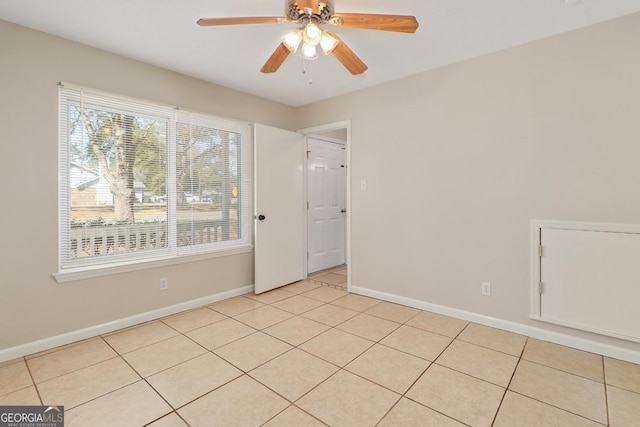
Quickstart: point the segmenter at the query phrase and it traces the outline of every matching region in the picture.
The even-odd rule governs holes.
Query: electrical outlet
[[[162,291],[167,290],[169,286],[168,283],[168,278],[161,278],[160,280],[160,284],[159,289]]]
[[[482,282],[481,285],[481,294],[484,296],[491,296],[491,283],[487,282]]]

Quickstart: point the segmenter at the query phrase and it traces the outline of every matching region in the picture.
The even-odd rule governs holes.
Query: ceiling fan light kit
[[[335,14],[333,0],[285,0],[285,17],[210,18],[204,18],[197,21],[198,25],[205,26],[276,23],[297,23],[299,27],[284,35],[280,44],[261,69],[262,73],[272,73],[276,71],[291,53],[295,53],[300,49],[300,57],[306,60],[313,60],[318,57],[317,49],[319,45],[325,55],[333,54],[353,75],[362,74],[368,68],[342,40],[334,33],[327,31],[322,28],[326,24],[338,27],[389,31],[397,32],[414,33],[418,27],[418,23],[415,17],[402,15],[346,14]]]

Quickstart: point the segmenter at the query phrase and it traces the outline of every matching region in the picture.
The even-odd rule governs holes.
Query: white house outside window
[[[60,211],[60,271],[84,269],[171,258],[204,253],[226,253],[249,245],[249,173],[247,164],[250,127],[246,124],[118,96],[61,84],[59,91]]]

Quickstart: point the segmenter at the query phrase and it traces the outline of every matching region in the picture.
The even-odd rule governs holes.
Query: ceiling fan
[[[196,23],[201,26],[215,26],[249,24],[282,23],[297,23],[299,27],[284,36],[281,43],[260,70],[264,73],[272,73],[278,70],[289,54],[297,52],[300,47],[300,56],[304,59],[312,60],[317,58],[317,49],[319,45],[325,55],[332,54],[354,75],[363,73],[368,68],[356,54],[334,33],[323,29],[324,25],[329,24],[338,27],[379,30],[396,32],[415,33],[419,25],[415,16],[347,13],[334,13],[334,0],[285,0],[285,16],[269,17],[200,18]]]

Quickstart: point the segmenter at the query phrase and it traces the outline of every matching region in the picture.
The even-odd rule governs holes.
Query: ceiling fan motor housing
[[[310,18],[310,15],[321,22],[325,22],[328,21],[335,11],[334,6],[334,0],[328,0],[314,1],[306,0],[286,0],[285,12],[288,19],[295,22]]]

